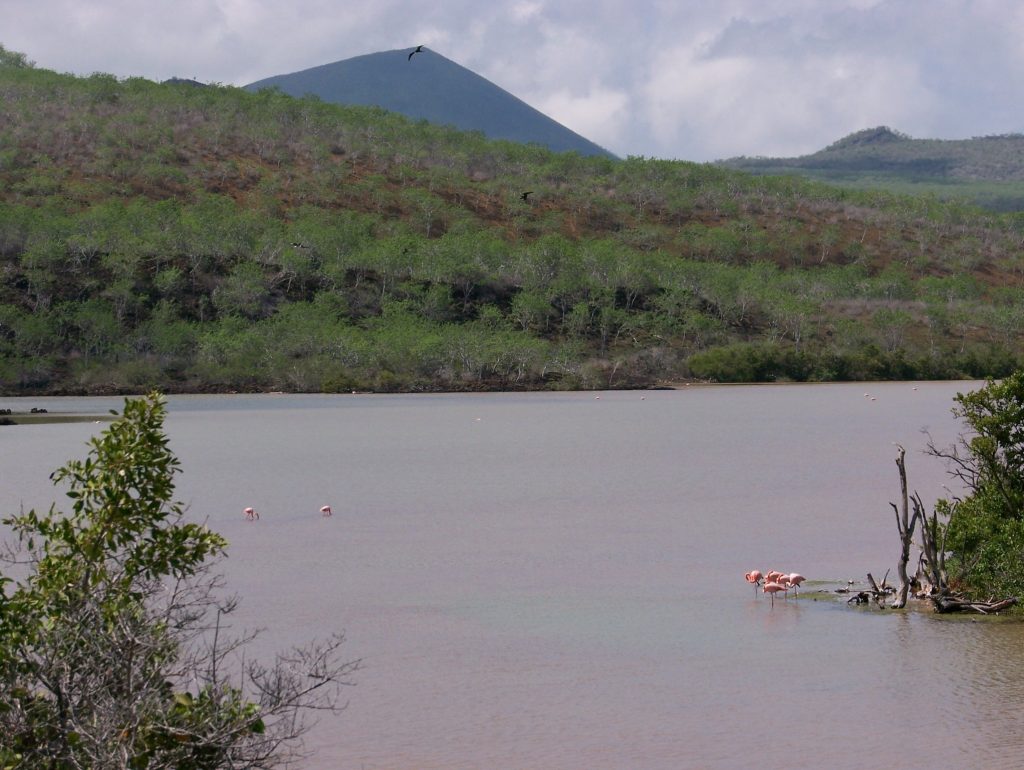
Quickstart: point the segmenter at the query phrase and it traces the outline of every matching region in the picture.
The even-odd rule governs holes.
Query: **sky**
[[[159,80],[177,76],[241,87],[257,80],[375,52],[425,46],[484,77],[554,119],[619,156],[707,161],[738,156],[793,156],[814,152],[855,131],[884,125],[916,138],[954,139],[1024,131],[1024,2],[1011,0],[0,0],[0,44],[47,69],[83,75],[98,72]]]

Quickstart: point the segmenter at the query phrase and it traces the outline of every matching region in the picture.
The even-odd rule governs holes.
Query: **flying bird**
[[[415,49],[408,54],[407,60],[411,60],[414,55],[423,51],[423,45],[418,45]]]
[[[533,191],[526,191],[521,194],[520,198],[525,202],[529,202],[527,197],[533,193]]]

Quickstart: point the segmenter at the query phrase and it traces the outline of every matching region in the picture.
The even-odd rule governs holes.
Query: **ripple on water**
[[[184,462],[177,495],[229,537],[228,586],[243,597],[237,627],[267,627],[262,653],[341,629],[347,633],[346,653],[365,660],[341,718],[323,721],[309,736],[310,770],[411,770],[501,768],[524,770],[732,770],[736,767],[929,770],[948,767],[1002,770],[1024,755],[1024,626],[857,609],[808,596],[769,603],[742,580],[744,571],[772,567],[798,570],[810,579],[859,577],[896,556],[890,501],[897,491],[891,442],[917,448],[925,425],[940,444],[957,434],[948,409],[963,383],[921,384],[871,385],[878,401],[867,404],[858,385],[714,388],[634,394],[508,394],[428,397],[299,396],[173,399],[168,423],[171,445]],[[19,449],[5,454],[0,497],[5,512],[54,499],[48,472],[81,452],[92,428],[68,424],[3,435]],[[910,468],[921,495],[940,494],[946,476],[920,462]],[[245,504],[262,512],[256,525],[240,518]],[[325,501],[334,509],[329,519],[318,513]]]

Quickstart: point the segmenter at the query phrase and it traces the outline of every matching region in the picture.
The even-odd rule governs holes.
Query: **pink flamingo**
[[[765,574],[764,578],[766,582],[778,582],[783,575],[780,571],[770,570]]]
[[[798,596],[798,589],[801,583],[807,579],[799,573],[790,573],[787,577],[789,584],[793,586],[795,592]]]
[[[791,584],[789,575],[784,573],[778,578],[776,582],[783,586],[785,593],[785,597],[783,597],[788,599],[788,590],[794,586]]]
[[[777,592],[786,590],[784,586],[777,582],[766,582],[762,589],[764,593],[768,593],[771,595],[772,609],[774,606],[774,596]]]
[[[245,515],[247,520],[254,521],[259,519],[259,515],[254,508],[250,507],[246,507],[243,511]]]
[[[321,515],[325,517],[330,517],[332,514],[332,510],[329,505],[325,505],[320,508]]]
[[[762,577],[762,573],[758,570],[753,570],[749,572],[744,575],[746,581],[754,585],[755,596],[756,594],[756,589],[760,583]]]

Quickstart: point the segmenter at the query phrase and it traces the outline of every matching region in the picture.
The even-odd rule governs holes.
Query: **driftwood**
[[[867,573],[867,580],[870,585],[870,590],[862,590],[857,592],[847,600],[847,603],[866,604],[873,601],[878,607],[884,609],[884,599],[891,594],[895,593],[896,589],[887,584],[888,569],[880,584],[875,579],[871,573]],[[837,589],[837,593],[845,593],[850,592],[850,588],[844,589]]]
[[[975,612],[982,614],[993,614],[1009,608],[1017,604],[1017,598],[1010,598],[998,601],[991,601],[987,602],[956,598],[947,596],[930,597],[937,613],[946,613],[966,611]]]
[[[880,585],[876,582],[871,573],[867,573],[867,578],[869,583],[872,587],[873,592],[878,595],[884,595],[893,593],[895,589],[887,584],[887,578],[890,570],[887,570]]]
[[[971,612],[982,614],[996,614],[1017,604],[1019,600],[1012,598],[996,601],[987,601],[973,600],[946,595],[938,595],[929,597],[937,613]],[[874,603],[879,609],[885,609],[884,598],[897,590],[890,586],[877,586],[869,574],[868,578],[873,588],[858,591],[847,599],[847,604],[869,604]],[[849,589],[837,589],[836,593],[849,593]]]

